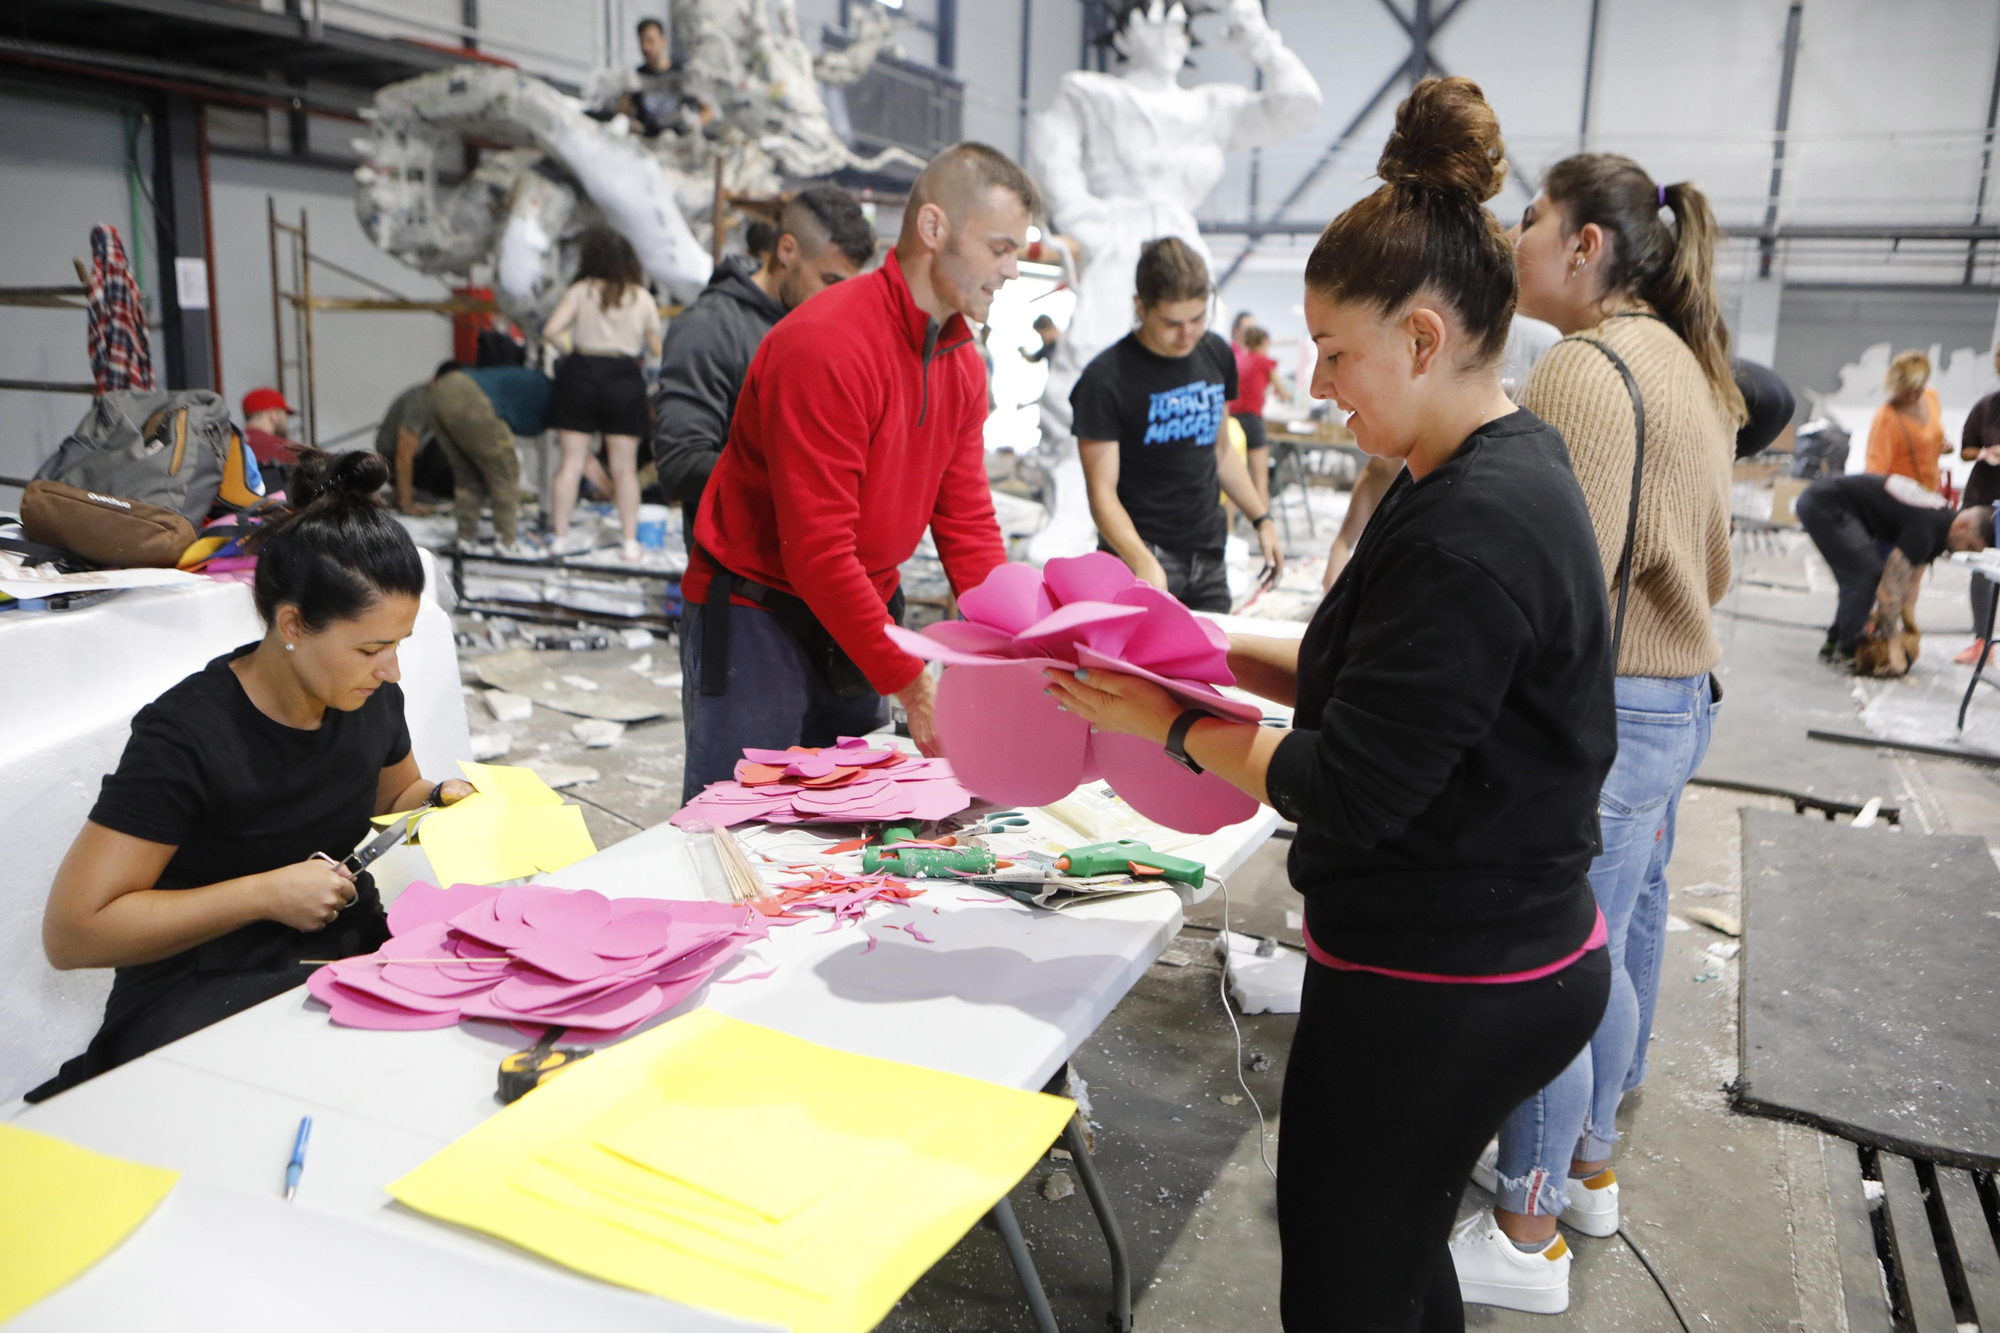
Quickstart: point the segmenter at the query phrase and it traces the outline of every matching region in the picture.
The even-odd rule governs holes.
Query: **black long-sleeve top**
[[[1295,729],[1272,758],[1266,783],[1274,808],[1299,825],[1288,865],[1315,943],[1338,958],[1374,966],[1462,976],[1502,974],[1546,965],[1582,947],[1596,920],[1586,872],[1599,847],[1597,795],[1617,749],[1609,616],[1596,537],[1561,435],[1523,409],[1480,428],[1442,465],[1415,484],[1406,470],[1391,487],[1300,643]]]

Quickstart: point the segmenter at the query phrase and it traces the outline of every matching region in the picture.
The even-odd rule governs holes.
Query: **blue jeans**
[[[711,696],[701,693],[704,606],[687,605],[680,626],[685,746],[683,805],[711,783],[729,779],[745,747],[783,749],[793,745],[828,746],[844,735],[866,735],[887,721],[885,701],[873,692],[844,701],[826,684],[792,634],[771,613],[759,608],[735,606],[730,609],[727,693]]]
[[[1671,856],[1679,794],[1706,754],[1715,710],[1707,674],[1684,678],[1619,677],[1616,682],[1618,753],[1600,791],[1599,812],[1603,849],[1589,871],[1590,883],[1606,922],[1612,975],[1609,1002],[1591,1042],[1552,1083],[1512,1112],[1499,1131],[1498,1206],[1530,1216],[1559,1214],[1567,1204],[1565,1185],[1571,1160],[1605,1160],[1619,1136],[1614,1121],[1622,1095],[1643,1081],[1664,951],[1668,898],[1665,870]]]

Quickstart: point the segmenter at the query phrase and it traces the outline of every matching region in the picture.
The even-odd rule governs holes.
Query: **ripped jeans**
[[[1672,853],[1676,814],[1682,788],[1704,759],[1717,709],[1706,674],[1684,678],[1619,677],[1616,682],[1618,754],[1600,792],[1599,814],[1603,847],[1588,874],[1606,923],[1612,976],[1609,1002],[1590,1045],[1551,1083],[1512,1112],[1499,1130],[1498,1207],[1518,1214],[1553,1215],[1567,1207],[1566,1183],[1571,1160],[1605,1160],[1619,1136],[1614,1121],[1622,1095],[1643,1082],[1665,944],[1668,898],[1665,870]]]

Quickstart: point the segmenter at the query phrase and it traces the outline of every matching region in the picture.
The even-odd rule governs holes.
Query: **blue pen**
[[[284,1198],[290,1202],[295,1196],[305,1161],[305,1157],[312,1126],[311,1116],[304,1116],[300,1121],[290,1160],[286,1169],[285,1178]]]

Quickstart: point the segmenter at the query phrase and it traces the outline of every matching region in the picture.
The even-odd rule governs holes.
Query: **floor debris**
[[[1710,928],[1735,938],[1743,933],[1740,918],[1732,914],[1708,907],[1685,908],[1683,915],[1690,921]]]
[[[1052,1202],[1066,1199],[1075,1193],[1074,1181],[1067,1172],[1058,1170],[1052,1173],[1042,1185],[1041,1192],[1044,1198]]]
[[[496,721],[505,722],[522,722],[528,720],[533,711],[533,700],[524,696],[497,689],[484,691],[483,702]]]
[[[512,736],[506,731],[471,732],[470,737],[472,759],[476,762],[486,762],[505,756],[511,748]]]
[[[535,704],[577,716],[603,718],[628,723],[662,716],[667,711],[656,703],[644,703],[603,689],[587,677],[567,675],[560,679],[530,651],[517,648],[473,660],[473,669],[482,682],[497,689],[532,698]],[[584,681],[588,688],[575,684]]]
[[[594,693],[600,689],[599,683],[589,678],[576,674],[565,674],[559,678],[564,683],[574,688]]]
[[[570,786],[590,784],[601,780],[600,770],[591,767],[562,765],[539,759],[532,759],[525,762],[523,766],[537,773],[548,786],[559,790]]]
[[[587,748],[607,748],[617,743],[624,733],[625,725],[621,722],[606,719],[588,718],[573,723],[570,728],[571,735]]]

